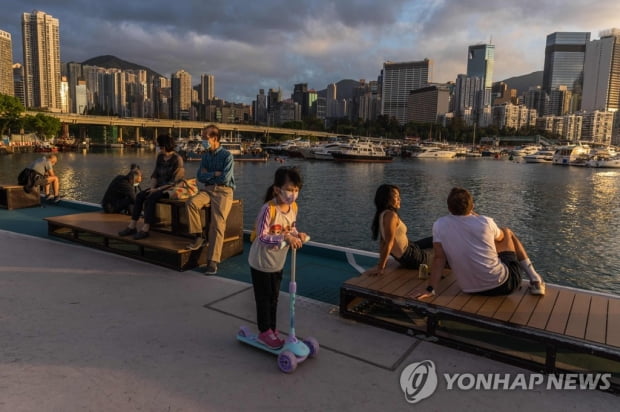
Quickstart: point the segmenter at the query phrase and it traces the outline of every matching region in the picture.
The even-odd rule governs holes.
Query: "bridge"
[[[319,138],[334,137],[338,135],[332,133],[315,131],[269,127],[261,125],[239,124],[191,121],[166,119],[121,117],[86,115],[46,112],[45,115],[57,118],[63,126],[63,134],[68,134],[68,125],[78,125],[82,126],[91,125],[119,127],[119,138],[122,139],[123,128],[134,131],[136,139],[141,136],[140,129],[151,128],[155,129],[154,136],[161,134],[160,129],[165,133],[170,133],[174,130],[186,130],[189,134],[193,134],[209,124],[214,124],[221,130],[224,137],[237,137],[239,133],[248,133],[256,136],[285,135],[300,137],[313,136]],[[27,115],[35,115],[39,112],[26,112]]]

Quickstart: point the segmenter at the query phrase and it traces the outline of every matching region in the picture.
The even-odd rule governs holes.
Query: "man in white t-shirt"
[[[467,190],[462,188],[452,188],[447,201],[450,214],[440,218],[433,224],[433,241],[434,257],[430,279],[426,291],[422,293],[414,292],[415,296],[420,299],[434,296],[444,267],[448,262],[457,281],[463,292],[481,294],[491,296],[508,295],[521,286],[521,268],[530,280],[530,293],[541,296],[545,294],[545,284],[531,263],[522,244],[509,228],[499,228],[492,218],[476,214],[473,210],[473,198]]]

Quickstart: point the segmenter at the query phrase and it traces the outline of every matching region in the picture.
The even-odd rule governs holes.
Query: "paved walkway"
[[[255,326],[251,284],[216,277],[206,277],[195,271],[179,272],[76,245],[4,231],[0,232],[0,411],[251,411],[268,409],[322,411],[374,410],[407,411],[420,407],[430,410],[477,410],[612,411],[618,406],[618,396],[598,391],[559,391],[540,388],[530,391],[477,391],[447,390],[442,373],[529,373],[518,368],[395,333],[341,319],[335,306],[300,298],[297,307],[298,335],[314,335],[322,345],[319,355],[302,363],[294,374],[286,375],[277,370],[276,357],[236,341],[235,336],[240,324]],[[435,362],[440,379],[436,393],[415,405],[407,403],[399,383],[402,370],[411,363],[429,359]],[[281,294],[279,327],[286,332],[288,321],[288,295]]]

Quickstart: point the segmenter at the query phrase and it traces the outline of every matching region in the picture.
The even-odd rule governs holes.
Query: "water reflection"
[[[402,191],[402,217],[409,227],[411,239],[430,235],[433,221],[447,212],[446,197],[453,186],[464,186],[473,193],[477,212],[494,217],[498,224],[511,227],[523,241],[538,270],[551,282],[592,289],[620,293],[620,278],[616,269],[620,266],[620,172],[583,168],[517,163],[487,159],[473,159],[448,161],[426,160],[397,160],[389,164],[346,164],[297,160],[291,159],[286,164],[299,166],[305,181],[299,200],[300,209],[299,226],[317,241],[376,251],[377,245],[371,240],[370,225],[374,211],[373,200],[376,187],[384,182],[399,185]],[[115,150],[86,153],[60,153],[56,170],[61,179],[61,191],[66,197],[98,203],[111,178],[117,174],[127,172],[131,163],[139,163],[147,177],[152,171],[156,156],[155,150]],[[251,228],[279,162],[235,164],[235,176],[237,186],[236,197],[244,200],[244,227]],[[0,174],[3,183],[15,181],[18,172],[41,154],[23,154],[0,157]],[[198,162],[186,163],[186,174],[194,177]]]

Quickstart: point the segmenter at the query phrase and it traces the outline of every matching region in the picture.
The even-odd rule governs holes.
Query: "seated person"
[[[46,200],[56,203],[60,202],[59,189],[59,180],[53,169],[57,162],[57,156],[53,154],[38,159],[22,172],[30,173],[31,178],[28,178],[28,182],[20,182],[20,184],[31,187],[40,186],[43,190],[46,196]],[[50,193],[50,188],[53,190]]]
[[[510,229],[498,227],[492,218],[476,214],[473,210],[473,199],[470,193],[462,188],[453,188],[448,196],[447,203],[450,214],[440,218],[433,224],[434,255],[429,282],[426,291],[413,291],[410,296],[420,299],[435,296],[435,291],[447,260],[462,291],[490,296],[507,295],[520,287],[521,281],[520,268],[524,271],[530,280],[530,294],[541,296],[545,294],[545,284],[531,263],[522,244]]]
[[[403,267],[417,270],[422,263],[429,264],[428,254],[422,249],[430,249],[434,246],[432,236],[412,242],[407,238],[407,227],[398,215],[398,211],[401,207],[400,189],[396,185],[383,184],[377,189],[374,200],[376,211],[371,227],[373,240],[380,239],[380,256],[377,266],[369,271],[369,275],[382,275],[390,255],[394,257]]]
[[[133,235],[135,240],[143,239],[149,236],[150,225],[155,223],[156,204],[159,199],[168,198],[168,193],[164,191],[170,188],[180,181],[184,178],[184,166],[182,157],[174,151],[174,140],[170,135],[167,134],[158,136],[157,141],[160,152],[157,156],[155,168],[151,176],[150,185],[148,189],[142,191],[137,194],[131,220],[127,228],[119,232],[119,236],[124,236]],[[144,208],[144,223],[138,232],[137,223]]]
[[[142,179],[142,174],[138,165],[132,164],[129,174],[123,175],[117,175],[109,185],[101,202],[102,207],[105,213],[113,213],[132,214],[135,201],[136,195],[140,190],[139,186]]]

